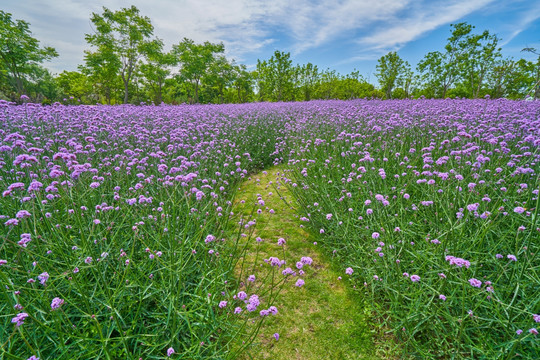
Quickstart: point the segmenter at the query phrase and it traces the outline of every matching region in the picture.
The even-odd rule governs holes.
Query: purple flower
[[[282,271],[282,273],[284,276],[289,275],[293,275],[294,277],[296,273],[289,267],[286,268],[286,269]],[[298,264],[302,264],[299,262],[297,264],[298,267]]]
[[[220,301],[219,306],[219,308],[223,308],[227,306],[227,301]]]
[[[45,284],[49,278],[49,274],[46,272],[44,272],[38,276],[39,282],[40,280],[41,285],[45,285]]]
[[[374,239],[378,239],[380,236],[381,235],[377,232],[373,232],[372,234],[372,238]]]
[[[255,306],[259,306],[260,302],[258,295],[254,294],[255,295],[251,295],[248,301],[250,302],[248,303],[255,305]]]
[[[515,213],[522,214],[524,211],[525,213],[525,208],[524,208],[520,206],[516,207],[515,206],[514,211]]]
[[[39,360],[39,358],[34,355],[33,355],[26,360]]]
[[[519,328],[516,332],[517,335],[521,335],[523,332],[524,331],[520,329]]]
[[[15,226],[19,224],[19,221],[17,219],[13,218],[14,219],[10,219],[5,222],[4,225],[9,226]]]
[[[420,281],[420,277],[417,275],[411,275],[410,279],[411,279],[412,282],[416,282]]]
[[[28,211],[24,210],[20,210],[18,213],[17,211],[16,218],[21,219],[29,217],[31,217],[31,215]]]
[[[443,300],[441,301],[446,301],[446,296],[441,294],[439,295],[439,299]]]
[[[175,352],[174,348],[172,347],[171,347],[167,349],[167,355],[168,357],[172,356]]]
[[[20,235],[20,241],[18,241],[18,245],[19,245],[26,248],[28,244],[31,240],[31,235],[27,233],[24,233]]]
[[[512,261],[517,261],[517,259],[515,255],[509,254],[508,253],[507,258]]]
[[[236,307],[234,311],[235,314],[238,314],[242,312],[242,308],[240,307]]]
[[[529,333],[534,335],[538,335],[539,332],[538,331],[536,328],[532,328],[528,330]]]
[[[276,315],[278,312],[278,310],[276,306],[271,306],[268,308],[268,312],[273,315]]]
[[[298,279],[295,285],[295,286],[300,287],[302,287],[305,283],[303,279]]]
[[[237,297],[241,300],[245,300],[247,298],[247,294],[243,291],[240,291],[237,295]]]
[[[280,336],[279,333],[274,333],[273,338],[274,336],[275,340],[279,340]]]
[[[479,288],[481,287],[482,283],[480,280],[473,278],[469,279],[468,282],[469,282],[471,286]]]
[[[535,322],[539,323],[540,321],[540,315],[538,314],[533,314],[533,318]]]
[[[283,265],[284,263],[285,262],[276,257],[270,257],[267,259],[265,259],[265,262],[270,263],[271,266],[273,267],[278,266],[276,267],[281,267],[282,263]]]
[[[283,246],[286,242],[284,238],[279,238],[277,241],[277,243],[279,246]]]
[[[23,312],[18,314],[13,318],[11,320],[12,323],[15,323],[15,326],[18,327],[24,324],[24,321],[29,315],[26,313]]]
[[[471,267],[470,266],[470,262],[466,260],[461,258],[457,258],[453,256],[446,256],[445,260],[450,262],[449,263],[450,265],[454,265],[458,267],[462,267],[464,266],[467,268]]]
[[[51,309],[54,310],[58,309],[59,308],[64,304],[64,300],[60,298],[56,297],[52,300],[51,305]]]
[[[348,267],[345,271],[346,274],[348,275],[352,275],[354,271],[351,267]]]
[[[503,255],[501,254],[496,254],[495,258],[496,257],[498,259],[502,259],[503,257]]]

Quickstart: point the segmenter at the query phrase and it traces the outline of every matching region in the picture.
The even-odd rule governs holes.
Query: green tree
[[[238,65],[233,65],[233,78],[232,87],[234,88],[236,95],[236,102],[240,103],[244,103],[249,101],[253,95],[253,81],[254,79],[251,72],[247,71],[247,65],[242,64]]]
[[[212,64],[216,59],[216,55],[224,53],[224,44],[215,44],[208,42],[201,44],[196,44],[192,39],[185,38],[178,44],[173,46],[172,52],[176,59],[177,63],[181,66],[180,71],[181,77],[193,85],[194,89],[194,99],[195,103],[199,103],[199,89],[203,78],[207,73]]]
[[[32,76],[37,76],[44,70],[38,65],[45,61],[58,56],[55,49],[51,47],[40,48],[38,40],[33,37],[29,27],[30,24],[22,20],[13,20],[11,14],[0,10],[0,70],[3,81],[9,82],[16,92],[17,95],[25,94],[25,82]]]
[[[204,87],[211,91],[213,94],[209,100],[210,102],[217,103],[224,103],[225,99],[225,90],[231,85],[234,80],[235,73],[234,70],[234,65],[227,60],[225,56],[222,55],[215,58],[215,61],[212,62],[203,81]]]
[[[402,81],[406,71],[410,69],[410,65],[402,59],[399,56],[396,52],[390,52],[380,58],[379,57],[376,67],[377,71],[375,75],[377,77],[382,90],[384,92],[387,99],[392,99],[392,92],[395,86],[401,81]]]
[[[337,91],[339,86],[340,76],[335,70],[326,69],[321,73],[319,82],[316,87],[315,94],[315,98],[320,99],[334,99],[338,98]]]
[[[528,52],[534,54],[538,56],[537,60],[535,64],[531,62],[532,67],[531,71],[533,79],[533,84],[530,89],[529,94],[533,96],[536,100],[540,98],[540,51],[538,51],[534,48],[524,48],[522,51]]]
[[[88,77],[81,72],[73,71],[64,71],[56,77],[56,82],[59,88],[59,94],[64,98],[68,98],[72,97],[82,103],[92,100],[96,101],[96,98],[90,99],[89,97],[92,92],[92,86]]]
[[[290,58],[290,54],[288,51],[287,53],[276,50],[273,56],[269,59],[268,64],[271,71],[274,85],[274,99],[277,101],[285,101],[292,100],[293,80],[294,71],[292,65],[292,61]]]
[[[129,8],[123,8],[117,11],[112,11],[103,6],[103,14],[92,13],[91,20],[95,27],[95,34],[86,34],[85,38],[88,43],[96,48],[96,52],[92,53],[87,51],[87,57],[93,55],[100,55],[101,59],[108,58],[107,60],[110,65],[114,64],[118,66],[118,70],[124,86],[124,103],[128,103],[129,99],[129,90],[130,84],[142,58],[149,56],[157,47],[154,43],[159,40],[151,39],[154,29],[149,18],[141,15],[139,11],[134,5]]]
[[[111,104],[122,85],[122,81],[119,75],[121,64],[120,60],[113,51],[113,47],[102,44],[99,50],[94,52],[85,51],[85,65],[78,67],[82,73],[89,78],[94,88],[94,92],[99,96],[103,96],[107,104]]]
[[[256,78],[259,101],[289,101],[294,99],[294,83],[295,71],[290,58],[290,54],[276,50],[270,59],[262,61],[258,60],[256,72],[254,74]]]
[[[498,36],[490,34],[487,30],[480,34],[470,34],[464,39],[463,46],[465,50],[460,59],[461,77],[469,91],[472,98],[479,98],[485,82],[489,75],[490,71],[492,71],[496,61],[501,57],[500,48],[498,48]]]
[[[299,87],[302,94],[302,99],[306,101],[311,100],[316,85],[320,79],[320,74],[317,66],[311,63],[307,63],[307,64],[297,67]]]
[[[256,70],[251,73],[251,75],[255,80],[255,85],[256,83],[258,101],[270,101],[272,92],[273,84],[273,80],[271,71],[266,60],[261,61],[259,58],[257,61]]]
[[[160,104],[163,100],[163,89],[166,79],[171,75],[171,67],[177,64],[175,56],[171,53],[163,53],[163,42],[160,40],[156,40],[151,44],[154,48],[149,52],[146,62],[140,65],[140,71],[143,78],[144,85],[148,88],[150,97],[152,98],[155,104]]]
[[[58,86],[54,78],[49,70],[37,64],[33,64],[34,69],[32,69],[29,73],[27,88],[27,93],[34,101],[49,104],[57,99],[59,94]]]
[[[486,82],[490,76],[490,72],[494,69],[496,63],[501,56],[498,46],[499,39],[496,35],[492,35],[487,30],[479,34],[472,33],[474,26],[464,22],[456,24],[451,24],[452,30],[444,52],[437,51],[428,53],[418,64],[417,69],[422,75],[421,79],[424,83],[424,92],[431,96],[445,98],[452,87],[456,86],[460,89],[455,89],[452,93],[475,98],[479,97],[485,89]]]
[[[473,26],[464,22],[450,25],[453,29],[445,47],[445,52],[429,52],[417,66],[418,71],[422,74],[422,80],[424,81],[429,93],[434,97],[446,98],[448,91],[454,84],[458,80],[462,70],[461,64],[466,57],[469,49],[467,37],[472,32]]]

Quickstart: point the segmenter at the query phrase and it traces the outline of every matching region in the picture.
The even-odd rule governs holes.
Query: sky
[[[506,57],[536,59],[534,55],[520,51],[525,47],[534,47],[540,51],[540,1],[528,0],[293,0],[133,0],[129,1],[105,0],[98,2],[87,0],[0,0],[0,9],[13,15],[13,19],[21,19],[30,23],[30,29],[41,45],[54,47],[59,54],[58,58],[43,64],[54,73],[77,70],[77,66],[84,63],[84,50],[89,48],[84,36],[94,31],[90,19],[92,13],[102,13],[103,6],[115,11],[135,4],[142,15],[149,17],[154,27],[154,35],[164,41],[166,51],[186,37],[198,42],[224,42],[227,57],[254,69],[257,59],[268,59],[277,50],[290,52],[294,64],[312,63],[322,69],[333,69],[344,75],[356,70],[373,83],[377,59],[391,51],[395,51],[415,68],[426,53],[443,49],[450,32],[452,23],[467,22],[475,26],[476,33],[487,30],[501,38],[502,53]]]

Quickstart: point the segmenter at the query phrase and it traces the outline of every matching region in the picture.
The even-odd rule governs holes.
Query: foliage
[[[33,37],[29,28],[29,23],[22,20],[13,20],[11,14],[0,10],[0,76],[3,82],[9,83],[15,91],[17,101],[19,96],[26,93],[27,84],[32,76],[40,76],[43,71],[39,66],[42,62],[58,56],[56,50],[50,47],[40,48],[38,40]]]
[[[158,40],[151,40],[153,33],[153,27],[149,18],[141,15],[139,10],[134,6],[116,11],[112,11],[104,6],[102,14],[92,13],[91,21],[95,27],[95,34],[86,34],[85,38],[88,43],[96,48],[96,52],[86,51],[86,60],[89,67],[94,68],[92,56],[97,58],[97,66],[104,66],[110,68],[104,73],[110,82],[114,76],[120,76],[124,86],[124,104],[129,102],[129,86],[142,58],[147,57],[160,50],[162,46]]]
[[[185,38],[178,44],[173,46],[172,54],[174,55],[177,63],[180,64],[180,72],[181,78],[185,80],[194,87],[193,102],[198,103],[199,101],[199,89],[203,78],[216,60],[216,56],[224,52],[224,44],[213,44],[209,42],[206,42],[202,44],[196,44],[192,39]]]
[[[76,99],[80,103],[85,103],[93,100],[94,102],[98,99],[91,98],[92,90],[92,86],[88,77],[81,72],[73,71],[63,71],[55,79],[61,93],[62,99]]]
[[[390,52],[378,59],[376,76],[378,79],[382,90],[385,94],[385,99],[392,99],[392,92],[396,85],[402,83],[406,84],[407,89],[410,82],[410,66],[407,62],[400,58],[396,52]]]

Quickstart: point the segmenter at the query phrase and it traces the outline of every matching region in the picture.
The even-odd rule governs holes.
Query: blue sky
[[[76,70],[78,64],[83,64],[83,50],[88,48],[83,35],[92,32],[90,17],[92,12],[101,12],[102,5],[114,10],[133,5],[138,7],[143,15],[150,17],[155,28],[154,34],[165,41],[167,50],[186,37],[199,41],[224,42],[229,58],[253,67],[259,59],[268,59],[275,50],[291,52],[294,64],[311,62],[321,69],[329,68],[345,74],[355,69],[373,82],[377,58],[391,51],[396,51],[413,66],[429,51],[442,50],[450,33],[450,24],[465,21],[475,26],[478,32],[486,29],[500,37],[503,55],[534,60],[535,56],[520,51],[525,47],[535,47],[540,50],[540,2],[529,0],[498,1],[494,0],[315,0],[271,1],[249,0],[134,0],[130,1],[112,0],[97,2],[82,0],[0,0],[0,9],[13,14],[14,18],[29,21],[34,36],[44,45],[55,47],[61,56],[45,65],[55,73],[65,70]]]

